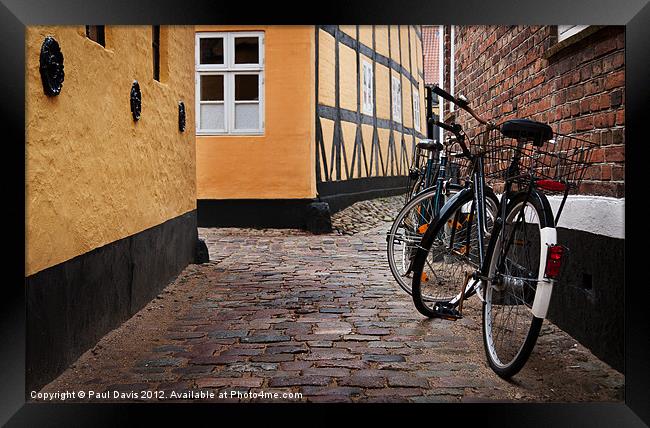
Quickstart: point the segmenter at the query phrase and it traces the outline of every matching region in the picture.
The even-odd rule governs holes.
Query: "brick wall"
[[[624,197],[624,80],[624,27],[605,27],[590,34],[595,28],[591,26],[582,40],[562,46],[557,44],[557,31],[555,26],[457,26],[455,32],[455,93],[467,96],[475,110],[498,123],[511,118],[528,118],[549,124],[557,132],[578,136],[599,144],[592,157],[595,164],[586,173],[580,193],[619,197]],[[476,122],[463,112],[458,115],[458,122],[470,127],[476,126]],[[445,69],[450,69],[446,58]],[[477,129],[468,129],[470,135]]]

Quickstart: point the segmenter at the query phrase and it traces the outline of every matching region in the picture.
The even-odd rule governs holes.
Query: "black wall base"
[[[406,190],[407,180],[407,176],[391,176],[387,177],[374,177],[360,178],[341,181],[317,182],[317,189],[320,199],[329,204],[331,213],[336,212],[358,201],[403,194]]]
[[[593,354],[620,372],[624,371],[624,240],[589,233],[581,231],[558,228],[558,241],[570,249],[568,257],[563,265],[561,278],[554,288],[549,309],[548,318],[582,344],[591,350]]]
[[[338,211],[358,201],[401,194],[405,192],[407,178],[403,176],[394,176],[390,177],[375,177],[317,183],[318,199],[283,199],[210,200],[205,199],[197,201],[198,219],[198,227],[239,227],[262,228],[295,228],[308,230],[314,233],[327,233],[332,231],[330,214]]]
[[[250,199],[246,200],[197,200],[198,227],[239,227],[262,228],[293,228],[309,230],[315,233],[326,233],[332,231],[328,208],[312,199],[289,199],[283,200]]]
[[[133,315],[154,297],[182,271],[188,264],[194,262],[196,242],[198,238],[196,224],[196,211],[192,211],[126,238],[111,243],[30,276],[26,278],[27,333],[26,342],[26,393],[41,388],[61,373],[84,352],[96,344],[99,339]]]

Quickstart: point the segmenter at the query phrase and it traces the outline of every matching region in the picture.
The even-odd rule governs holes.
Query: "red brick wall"
[[[549,124],[557,132],[583,137],[601,146],[593,153],[592,160],[597,163],[586,172],[580,193],[619,197],[624,195],[624,27],[606,27],[548,56],[549,50],[557,44],[557,31],[555,26],[458,26],[456,30],[455,93],[467,96],[475,110],[498,123],[511,118],[528,118]],[[472,127],[477,123],[462,111],[457,122]],[[470,135],[477,129],[470,129]]]

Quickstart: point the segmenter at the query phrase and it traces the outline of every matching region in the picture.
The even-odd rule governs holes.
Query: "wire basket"
[[[532,140],[518,140],[506,137],[497,129],[482,133],[475,141],[472,148],[474,154],[483,156],[486,181],[492,185],[499,182],[511,181],[519,187],[526,186],[533,180],[539,188],[551,193],[562,193],[569,192],[578,188],[590,163],[592,151],[597,145],[587,140],[562,134],[554,134],[554,138],[545,142],[540,146],[534,146]],[[518,158],[518,167],[512,164],[514,158]]]
[[[448,180],[454,184],[463,185],[467,179],[471,176],[472,170],[472,163],[470,159],[462,156],[462,152],[451,148],[447,150],[447,157],[446,180]]]

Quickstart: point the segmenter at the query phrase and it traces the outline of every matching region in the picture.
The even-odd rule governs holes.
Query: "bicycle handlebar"
[[[491,127],[495,126],[479,116],[469,106],[469,102],[465,99],[459,99],[453,96],[441,88],[437,85],[432,85],[432,92],[433,92],[450,102],[454,103],[454,104],[468,112],[472,116],[479,122],[484,125],[487,125]]]
[[[458,105],[458,100],[450,94],[441,88],[437,85],[433,85],[432,88],[432,92],[453,103]]]
[[[470,157],[470,152],[466,145],[464,136],[461,132],[462,128],[459,124],[450,125],[435,119],[432,121],[435,125],[448,131],[453,133],[457,137],[457,141],[461,147],[462,151],[465,156]]]

